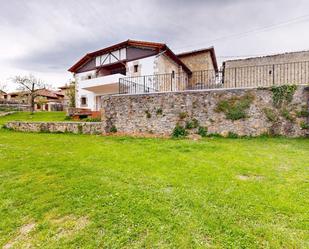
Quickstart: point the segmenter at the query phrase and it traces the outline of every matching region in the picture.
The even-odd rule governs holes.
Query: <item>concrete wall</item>
[[[8,122],[6,125],[7,128],[12,129],[17,131],[30,132],[41,132],[60,133],[64,133],[66,132],[78,134],[102,134],[103,129],[102,128],[102,123],[100,122],[20,122],[17,121],[13,122]]]
[[[252,87],[277,85],[290,84],[309,84],[309,51],[304,51],[302,52],[296,52],[281,54],[270,56],[258,57],[245,59],[225,61],[224,64],[224,83],[225,87]]]
[[[301,124],[306,121],[306,118],[297,116],[296,113],[306,106],[307,108],[308,92],[304,87],[299,87],[294,95],[293,101],[287,107],[290,115],[293,117],[293,121],[288,120],[281,115],[281,110],[277,109],[273,104],[272,93],[269,89],[264,90],[258,89],[240,89],[180,92],[160,93],[133,95],[127,95],[107,96],[102,98],[102,121],[107,133],[111,127],[115,126],[119,132],[130,134],[141,133],[147,133],[159,135],[170,135],[177,123],[184,126],[187,121],[198,120],[200,126],[207,127],[209,133],[217,133],[225,135],[231,132],[235,133],[241,136],[257,136],[266,133],[276,134],[294,137],[304,136],[308,133],[306,129],[302,129]],[[253,96],[253,101],[247,111],[247,118],[233,121],[227,118],[225,113],[217,112],[217,106],[220,101],[236,98],[241,98],[247,95]],[[265,107],[278,116],[278,120],[271,122],[265,113]],[[181,113],[186,113],[186,118],[180,118]]]

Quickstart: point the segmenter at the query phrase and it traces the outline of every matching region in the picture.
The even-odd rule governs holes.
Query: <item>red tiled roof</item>
[[[37,95],[40,96],[51,98],[53,98],[58,99],[60,95],[61,96],[64,96],[64,94],[50,90],[43,88],[45,89],[40,89],[36,91]]]
[[[68,85],[63,85],[65,86],[58,87],[58,89],[63,89],[61,90],[68,89],[71,87]]]
[[[70,68],[67,70],[74,73],[75,72],[83,65],[90,60],[99,55],[116,50],[129,46],[148,48],[152,48],[156,50],[157,52],[158,53],[166,51],[166,55],[170,57],[172,59],[178,64],[182,66],[186,72],[191,73],[190,69],[168,48],[166,44],[162,43],[151,42],[133,40],[129,40],[122,42],[93,52],[89,53],[88,53]]]

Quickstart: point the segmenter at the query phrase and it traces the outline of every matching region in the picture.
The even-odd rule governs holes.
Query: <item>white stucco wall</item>
[[[153,75],[154,73],[154,68],[156,57],[157,56],[152,56],[132,61],[128,62],[127,65],[127,76],[136,76],[149,75]],[[134,65],[138,65],[138,70],[140,70],[136,73],[134,73]]]
[[[75,95],[76,103],[76,107],[79,108],[88,108],[94,110],[95,108],[95,95],[93,92],[82,89],[83,87],[82,83],[83,79],[90,75],[94,76],[96,71],[97,70],[93,70],[91,71],[75,74],[76,88],[76,97]],[[87,99],[87,106],[81,106],[81,99],[82,97],[86,97]]]
[[[114,63],[118,61],[119,60],[125,60],[127,56],[126,53],[126,48],[122,48],[122,49],[117,50],[110,53],[114,56],[109,55],[111,54],[109,53],[104,54],[100,56],[97,56],[96,58],[96,66],[105,65],[112,63]]]

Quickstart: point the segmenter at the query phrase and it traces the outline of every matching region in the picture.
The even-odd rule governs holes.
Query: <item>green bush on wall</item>
[[[295,85],[284,85],[280,86],[273,86],[271,89],[271,90],[273,94],[273,103],[275,107],[281,107],[286,101],[286,103],[290,103],[293,99],[293,96],[297,88],[297,86]]]
[[[172,137],[174,138],[178,138],[185,137],[189,134],[188,133],[185,128],[181,126],[178,124],[177,124],[174,129],[172,133]]]
[[[242,119],[247,117],[246,111],[250,106],[253,100],[254,99],[252,95],[251,95],[246,94],[248,95],[246,95],[242,97],[233,97],[229,99],[219,101],[216,108],[216,111],[225,113],[227,119],[233,120],[237,120]]]
[[[278,115],[276,115],[276,113],[270,108],[264,108],[263,111],[268,121],[272,122],[276,122],[278,119]]]
[[[110,132],[112,133],[116,133],[117,131],[117,129],[115,125],[112,125],[111,129],[110,127]]]
[[[199,126],[198,129],[197,134],[201,136],[202,137],[206,137],[207,136],[208,128],[206,127]]]

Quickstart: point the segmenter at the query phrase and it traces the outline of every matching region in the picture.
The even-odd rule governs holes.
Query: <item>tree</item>
[[[23,91],[26,93],[29,99],[30,109],[30,111],[33,115],[35,103],[35,97],[38,96],[37,90],[38,90],[45,87],[44,83],[39,79],[32,75],[28,75],[30,76],[15,76],[13,79],[14,83],[18,84],[18,90]]]
[[[75,95],[76,91],[75,86],[75,81],[71,81],[69,85],[69,87],[67,91],[67,95],[69,99],[69,107],[73,107],[77,106],[75,104]]]

